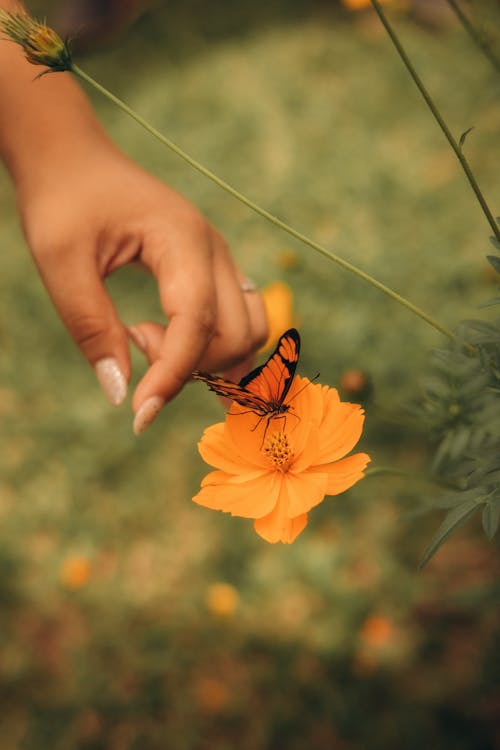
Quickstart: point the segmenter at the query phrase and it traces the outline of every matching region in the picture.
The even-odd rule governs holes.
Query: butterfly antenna
[[[319,371],[315,376],[300,388],[288,402],[289,404],[306,388],[319,378],[320,374]]]

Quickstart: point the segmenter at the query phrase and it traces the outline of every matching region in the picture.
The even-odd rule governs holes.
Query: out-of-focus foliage
[[[444,350],[434,351],[433,376],[426,380],[424,394],[413,414],[430,427],[437,445],[432,464],[435,474],[450,479],[450,491],[432,504],[450,509],[426,551],[421,564],[426,564],[443,542],[477,512],[481,510],[483,529],[490,540],[497,534],[500,517],[500,328],[498,322],[488,322],[479,318],[462,322],[456,339]],[[490,255],[486,257],[494,272],[500,272],[500,258]],[[499,304],[496,298],[486,303],[483,308]],[[491,237],[494,247],[498,249],[498,239]]]
[[[500,512],[500,329],[497,325],[480,320],[472,320],[463,324],[460,338],[446,349],[434,351],[433,378],[426,381],[424,397],[418,405],[420,419],[429,425],[438,445],[432,462],[435,474],[450,480],[451,491],[440,497],[434,504],[450,509],[424,556],[423,563],[427,562],[441,544],[477,511],[481,510],[484,531],[490,540],[497,532]]]

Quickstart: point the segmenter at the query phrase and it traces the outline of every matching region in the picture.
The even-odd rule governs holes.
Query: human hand
[[[244,277],[236,267],[224,239],[187,200],[131,162],[107,140],[87,150],[80,146],[69,160],[66,151],[64,162],[44,168],[37,167],[18,189],[20,211],[26,236],[43,281],[67,329],[95,371],[109,400],[118,406],[125,399],[130,370],[127,330],[120,320],[103,283],[106,276],[128,263],[140,263],[156,277],[163,310],[168,320],[167,327],[151,322],[141,322],[130,330],[131,337],[148,357],[150,365],[133,396],[134,430],[138,435],[151,423],[163,405],[177,394],[195,369],[226,371],[244,360],[247,370],[252,352],[265,341],[267,330],[266,316],[260,295],[254,291],[245,293],[241,287]],[[235,379],[239,370],[231,370]]]

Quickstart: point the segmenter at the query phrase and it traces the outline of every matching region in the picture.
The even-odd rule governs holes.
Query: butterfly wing
[[[285,332],[280,338],[274,351],[266,362],[241,379],[239,386],[268,404],[283,404],[294,377],[300,352],[300,335],[296,329],[292,328]]]
[[[199,371],[194,371],[192,375],[195,380],[199,380],[205,383],[211,391],[215,392],[217,395],[228,398],[249,409],[258,413],[266,413],[267,409],[267,403],[260,397],[248,391],[241,385],[212,374]]]

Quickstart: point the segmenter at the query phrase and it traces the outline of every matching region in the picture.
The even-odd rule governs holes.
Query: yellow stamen
[[[288,471],[294,459],[294,455],[285,432],[275,432],[268,436],[264,445],[263,451],[266,456],[271,462],[275,468],[284,473]]]

